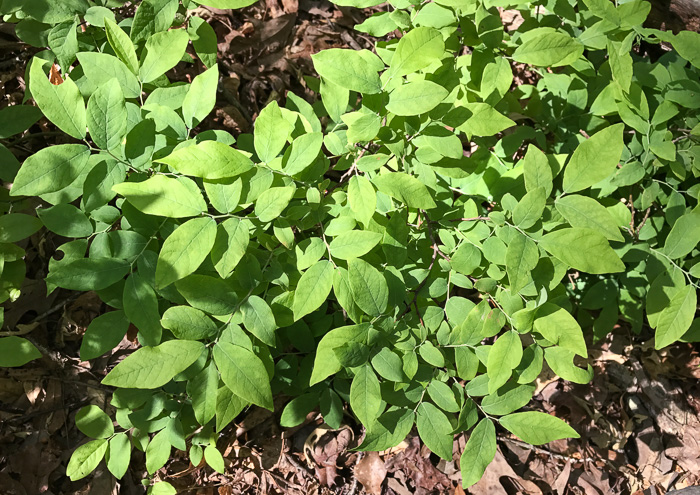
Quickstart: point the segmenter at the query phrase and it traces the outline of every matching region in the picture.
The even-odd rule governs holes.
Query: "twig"
[[[574,462],[593,463],[599,461],[603,461],[607,463],[611,462],[605,459],[583,458],[577,458],[555,453],[543,448],[532,445],[516,439],[499,435],[499,439],[531,450],[538,454],[548,455],[548,456],[567,462]]]
[[[356,492],[358,487],[358,482],[357,478],[354,474],[351,486],[348,495],[355,495]],[[355,468],[357,468],[357,466],[360,462],[362,460],[364,453],[359,451],[358,456],[355,464]]]
[[[635,231],[635,238],[638,239],[640,233],[647,220],[649,217],[651,209],[651,205],[646,211],[644,216],[641,222]]]

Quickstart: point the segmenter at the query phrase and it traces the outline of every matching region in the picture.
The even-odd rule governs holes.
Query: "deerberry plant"
[[[47,287],[96,292],[111,309],[89,324],[80,352],[86,361],[112,350],[133,323],[142,346],[112,369],[102,382],[113,387],[116,422],[94,405],[79,411],[78,428],[93,439],[75,450],[66,473],[74,480],[86,476],[103,460],[118,479],[126,473],[132,447],[146,452],[146,468],[151,475],[166,464],[173,447],[223,473],[225,466],[216,444],[219,433],[251,404],[272,410],[275,394],[294,396],[280,414],[283,426],[299,425],[313,409],[334,429],[343,421],[345,403],[367,431],[358,450],[384,450],[401,442],[413,427],[435,455],[451,461],[455,434],[470,432],[460,463],[465,488],[477,482],[496,453],[498,426],[533,445],[579,435],[565,421],[541,412],[525,411],[545,362],[559,377],[581,384],[591,380],[587,343],[605,336],[620,321],[637,333],[653,329],[655,347],[700,339],[696,294],[700,272],[700,144],[700,34],[685,31],[676,35],[643,27],[649,2],[476,0],[390,1],[388,11],[372,15],[356,29],[378,37],[400,30],[398,38],[376,42],[375,51],[331,48],[311,56],[320,79],[306,78],[321,98],[312,104],[290,93],[283,108],[273,101],[258,114],[252,135],[194,130],[215,106],[217,85],[216,36],[207,24],[191,14],[192,1],[144,0],[130,19],[92,1],[62,0],[39,12],[33,2],[2,1],[1,9],[27,43],[50,48],[34,57],[28,70],[28,92],[43,115],[74,140],[40,150],[21,164],[8,157],[1,178],[13,186],[2,198],[2,290],[6,300],[23,279],[23,251],[13,243],[43,227],[70,240],[60,247],[64,258],[50,260]],[[24,105],[1,110],[0,139],[24,131],[41,116],[34,106]],[[185,59],[190,42],[205,70],[189,84],[171,83],[165,73]],[[498,12],[502,7],[517,11],[523,22],[507,31]],[[16,212],[23,197],[42,199],[36,216]],[[27,361],[38,353],[27,341],[11,336],[2,346],[24,346]],[[341,0],[339,6],[371,7],[379,0]],[[218,0],[204,3],[222,9],[249,4]],[[514,72],[532,72],[530,83],[514,80]]]

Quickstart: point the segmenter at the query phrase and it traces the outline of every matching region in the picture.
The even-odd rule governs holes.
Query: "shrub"
[[[587,343],[605,336],[619,320],[637,333],[653,328],[656,348],[700,337],[696,308],[700,227],[699,192],[700,34],[689,32],[674,34],[642,27],[650,4],[637,0],[616,4],[603,0],[548,2],[441,0],[422,4],[393,0],[391,12],[376,13],[356,28],[379,37],[400,29],[402,37],[376,43],[376,52],[332,48],[311,57],[320,79],[307,79],[321,98],[312,104],[290,93],[283,108],[273,101],[260,112],[252,135],[233,136],[223,130],[192,132],[216,105],[216,39],[209,25],[191,14],[192,1],[144,0],[132,18],[118,19],[112,10],[72,0],[35,13],[33,5],[2,7],[24,41],[49,48],[30,61],[28,90],[41,112],[74,141],[40,150],[1,178],[12,183],[10,206],[23,197],[41,197],[38,219],[52,233],[71,239],[60,247],[64,258],[49,261],[48,287],[96,292],[111,310],[92,321],[82,342],[81,358],[92,359],[112,350],[133,323],[142,346],[112,369],[102,382],[115,387],[116,424],[94,405],[79,411],[76,424],[92,440],[75,450],[67,470],[73,480],[88,475],[104,457],[116,478],[125,475],[132,447],[145,451],[147,472],[153,474],[167,462],[172,448],[188,451],[194,466],[204,460],[218,472],[225,468],[216,444],[219,432],[250,404],[270,409],[277,393],[293,396],[280,415],[283,426],[300,425],[308,412],[318,408],[328,426],[339,427],[346,403],[367,431],[359,450],[382,450],[398,444],[414,428],[435,455],[452,460],[454,434],[471,432],[460,462],[465,488],[478,481],[495,454],[497,424],[532,445],[579,435],[561,419],[536,411],[517,412],[529,403],[544,363],[565,380],[588,383]],[[4,295],[22,279],[22,251],[12,244],[40,228],[35,217],[13,212],[3,216]],[[181,61],[190,42],[206,69],[189,84],[171,83],[165,73]],[[39,116],[31,105],[3,109],[3,138],[27,129]],[[510,7],[520,25],[505,29],[498,11]],[[343,0],[340,5],[371,7],[377,0]],[[208,4],[225,9],[244,5],[218,0]]]

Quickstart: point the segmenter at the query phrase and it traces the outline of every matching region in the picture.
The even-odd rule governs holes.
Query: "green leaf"
[[[366,50],[358,50],[332,48],[320,51],[312,56],[314,67],[321,77],[341,87],[364,94],[375,94],[381,92],[381,84],[378,73],[385,66],[377,56]]]
[[[23,132],[28,129],[42,117],[42,112],[36,107],[28,105],[11,105],[0,110],[0,139],[4,139]]]
[[[17,367],[22,366],[35,359],[39,359],[43,356],[34,345],[26,339],[16,336],[0,337],[0,367]]]
[[[243,189],[243,180],[240,178],[233,178],[214,180],[204,180],[203,185],[210,203],[218,211],[223,214],[229,213],[233,211],[238,207]]]
[[[513,368],[518,366],[522,358],[523,352],[523,346],[518,333],[514,330],[510,330],[497,338],[488,354],[487,369],[487,374],[489,378],[488,390],[490,394],[494,393],[511,378]]]
[[[204,450],[204,457],[206,462],[211,468],[220,473],[225,474],[225,466],[223,457],[216,447],[212,445],[208,445]]]
[[[585,358],[588,356],[587,349],[582,330],[579,324],[568,311],[551,303],[546,303],[538,309],[534,325],[534,329],[546,339],[551,342],[569,350]]]
[[[343,233],[334,238],[330,245],[331,252],[332,256],[345,260],[361,257],[371,251],[379,242],[382,238],[383,234],[367,231],[352,230]]]
[[[695,315],[697,307],[697,294],[695,288],[691,285],[689,285],[675,293],[668,304],[659,315],[656,322],[655,343],[655,348],[660,349],[675,342],[682,337],[685,332],[689,329]]]
[[[418,349],[420,355],[423,360],[429,364],[436,367],[443,367],[445,364],[445,360],[443,355],[441,351],[437,348],[429,341],[425,341]]]
[[[124,477],[129,466],[131,455],[131,443],[126,432],[118,433],[109,440],[108,449],[105,455],[107,467],[111,474],[118,480]]]
[[[453,427],[445,413],[429,402],[423,402],[417,406],[416,415],[416,424],[419,436],[428,448],[434,453],[443,459],[450,461],[452,460],[453,446]]]
[[[596,231],[586,228],[565,228],[546,234],[541,240],[539,245],[552,255],[575,269],[592,274],[613,273],[625,271],[625,265],[615,253],[604,236]]]
[[[356,448],[360,451],[371,451],[380,452],[400,444],[409,435],[414,423],[414,414],[412,410],[403,408],[399,409],[393,407],[383,414],[375,421],[368,426],[364,439],[361,445]]]
[[[370,181],[365,176],[355,175],[350,180],[348,184],[348,202],[356,220],[366,226],[374,214],[376,207],[377,200],[375,190]]]
[[[219,74],[218,66],[214,65],[213,67],[196,76],[192,82],[183,102],[182,107],[183,116],[186,124],[189,128],[193,128],[203,121],[215,107]]]
[[[311,132],[297,137],[285,153],[282,161],[284,173],[293,176],[301,173],[311,165],[316,159],[321,149],[323,141],[323,134],[320,132]]]
[[[270,346],[274,347],[276,342],[275,331],[277,327],[275,320],[274,314],[265,300],[257,296],[250,296],[241,306],[241,310],[243,318],[243,323],[248,331],[254,335],[264,343]]]
[[[333,329],[323,336],[317,347],[316,352],[313,369],[309,384],[312,386],[320,382],[329,376],[341,370],[342,366],[332,349],[350,343],[360,343],[365,342],[370,326],[367,322],[362,324],[346,326]]]
[[[80,350],[80,356],[81,360],[85,361],[93,359],[102,355],[116,347],[126,334],[129,326],[129,321],[123,311],[119,310],[105,313],[92,320],[88,326],[82,340]]]
[[[42,68],[42,61],[36,58],[32,61],[29,73],[29,87],[32,96],[40,109],[49,120],[62,130],[74,138],[83,139],[86,135],[86,114],[84,101],[76,84],[70,79],[65,79],[60,85],[54,85],[49,81]]]
[[[109,17],[105,17],[104,25],[108,42],[121,62],[123,62],[134,75],[138,74],[138,61],[134,45],[126,33]]]
[[[158,302],[155,292],[150,284],[142,277],[137,273],[132,273],[127,279],[124,286],[123,301],[123,308],[127,317],[139,331],[146,345],[153,346],[161,342],[162,329],[160,321],[160,314],[158,308]]]
[[[135,43],[145,40],[150,36],[155,33],[166,30],[171,27],[179,5],[178,0],[144,0],[139,6],[134,17],[130,33],[131,40]]]
[[[241,152],[225,144],[215,141],[203,141],[197,144],[180,148],[169,155],[157,160],[170,166],[177,171],[186,175],[212,180],[235,177],[249,171],[253,166],[252,161]]]
[[[596,231],[602,234],[609,240],[624,241],[617,222],[606,208],[594,199],[586,196],[576,195],[569,195],[557,199],[555,205],[557,210],[569,223],[573,227],[588,228]]]
[[[538,187],[525,194],[514,209],[512,215],[514,224],[523,229],[527,229],[531,227],[541,219],[546,203],[546,192],[544,187]]]
[[[196,3],[219,9],[240,9],[254,4],[258,0],[195,0]]]
[[[700,68],[700,55],[696,47],[700,46],[700,33],[689,30],[682,30],[670,40],[674,48],[680,56],[687,60],[696,68]]]
[[[382,274],[375,268],[364,260],[358,259],[352,259],[348,261],[348,275],[349,283],[353,296],[353,298],[358,307],[367,314],[373,316],[380,316],[387,308],[389,291],[386,280]]]
[[[280,419],[280,425],[286,428],[294,427],[300,425],[305,421],[306,417],[318,404],[318,394],[314,393],[309,393],[294,398],[289,402],[287,404],[282,412]]]
[[[577,367],[574,363],[575,354],[571,351],[562,347],[547,347],[544,351],[545,358],[549,366],[555,374],[563,379],[576,383],[583,384],[589,383],[593,376],[593,369],[589,363],[586,370]]]
[[[224,384],[236,395],[261,407],[271,410],[273,409],[272,395],[267,371],[261,359],[246,348],[226,342],[220,341],[213,348],[214,359],[219,370]]]
[[[513,54],[513,59],[519,62],[536,66],[547,66],[556,67],[569,65],[576,61],[583,53],[584,49],[584,45],[567,34],[556,32],[546,32],[530,38],[517,48]]]
[[[623,138],[624,124],[620,123],[608,127],[596,133],[579,145],[574,152],[569,162],[564,169],[563,182],[564,193],[572,193],[585,189],[607,178],[613,174],[619,162],[624,147]]]
[[[341,115],[341,119],[347,126],[347,140],[349,144],[372,141],[377,135],[381,127],[381,121],[380,116],[372,112],[362,111],[351,112]]]
[[[142,182],[126,182],[113,186],[113,190],[124,197],[137,209],[146,214],[174,218],[179,218],[196,216],[207,210],[206,203],[197,185],[192,180],[183,177],[171,178],[164,175],[156,175]]]
[[[195,271],[209,254],[214,244],[216,236],[216,222],[211,218],[194,218],[179,226],[165,241],[159,255],[155,275],[156,287],[161,288],[185,277]]]
[[[284,147],[292,129],[288,121],[284,118],[277,102],[274,100],[266,106],[265,106],[256,119],[254,125],[254,145],[256,153],[263,162],[269,162],[278,156]]]
[[[682,258],[698,247],[700,240],[700,212],[697,208],[691,212],[684,215],[677,219],[666,239],[663,249],[664,253],[671,259],[677,259]]]
[[[85,477],[91,473],[96,468],[103,458],[108,448],[108,442],[104,439],[97,439],[80,446],[72,454],[66,470],[66,474],[72,481],[76,481]]]
[[[201,340],[213,336],[217,331],[217,326],[205,313],[198,309],[188,306],[173,306],[167,309],[160,320],[162,327],[171,331],[176,338],[184,340]]]
[[[218,274],[223,278],[229,277],[246,252],[250,239],[248,227],[247,223],[243,223],[237,218],[230,218],[217,226],[217,232],[214,244],[211,251],[211,259]]]
[[[468,119],[456,128],[462,131],[469,135],[484,136],[484,137],[491,136],[515,125],[515,122],[502,114],[490,105],[486,103],[477,102],[475,103],[468,103],[464,106],[471,114]]]
[[[81,291],[100,290],[108,287],[122,279],[131,270],[128,262],[120,259],[98,258],[82,258],[65,263],[56,264],[50,271],[46,279],[56,286],[66,289]]]
[[[545,187],[545,194],[548,198],[553,188],[553,183],[552,170],[549,165],[545,154],[534,146],[530,144],[523,160],[523,174],[526,188],[528,192],[541,187]]]
[[[501,417],[499,421],[502,426],[525,442],[534,445],[541,445],[555,440],[567,438],[579,438],[579,434],[563,421],[555,417],[545,413],[533,411],[516,413]]]
[[[112,421],[106,413],[96,405],[90,405],[80,409],[76,414],[75,419],[76,425],[80,431],[90,438],[106,438],[111,437],[114,433],[114,427]]]
[[[529,403],[533,396],[535,389],[535,385],[521,385],[510,387],[503,387],[493,394],[488,395],[481,400],[481,407],[485,413],[491,415],[504,415],[509,414]]]
[[[192,399],[192,406],[196,420],[201,425],[205,425],[215,416],[219,383],[219,376],[218,371],[213,361],[210,361],[208,365],[191,380],[187,384],[187,392]]]
[[[427,389],[428,394],[436,405],[445,411],[454,413],[460,411],[460,407],[457,402],[454,396],[454,393],[450,386],[443,382],[438,380],[432,380],[428,386]]]
[[[193,274],[179,280],[175,283],[177,290],[187,301],[190,305],[207,313],[214,315],[227,315],[235,311],[238,304],[238,298],[232,285],[221,278],[198,274]]]
[[[481,250],[474,245],[468,242],[463,242],[451,258],[450,262],[453,269],[462,274],[469,275],[481,264],[482,258]]]
[[[93,233],[93,226],[83,211],[70,204],[59,204],[52,207],[37,209],[37,215],[47,229],[61,236],[77,238],[82,237],[87,237]]]
[[[91,84],[98,88],[111,80],[116,78],[119,83],[125,98],[129,99],[141,96],[141,88],[138,79],[130,69],[121,61],[117,58],[108,54],[92,52],[79,52],[77,57],[84,71],[87,78]]]
[[[262,223],[266,223],[278,218],[287,206],[296,192],[296,187],[293,185],[283,187],[273,187],[266,190],[259,196],[255,204],[254,213]]]
[[[312,312],[319,308],[327,299],[333,284],[333,274],[334,270],[333,265],[330,261],[324,260],[319,260],[303,273],[298,283],[294,293],[294,298],[293,309],[295,321]]]
[[[437,207],[427,187],[420,181],[412,176],[402,172],[390,172],[376,176],[372,181],[379,191],[384,193],[402,202],[408,206],[415,208],[429,209]]]
[[[127,129],[127,114],[123,93],[117,80],[113,79],[100,86],[90,98],[87,107],[87,125],[92,140],[102,149],[113,152],[118,152],[125,140]]]
[[[217,62],[217,50],[218,52],[217,35],[212,26],[199,17],[193,16],[189,18],[187,30],[197,55],[205,66],[210,68],[214,67]]]
[[[170,483],[162,481],[158,481],[149,487],[147,491],[147,495],[176,495],[177,491]],[[199,447],[195,445],[194,447]]]
[[[387,347],[382,347],[380,351],[372,357],[371,362],[373,367],[380,376],[386,380],[401,383],[404,379],[402,359],[394,352]]]
[[[370,425],[380,414],[382,405],[380,384],[370,365],[367,363],[357,369],[350,388],[350,406],[353,412],[363,425]]]
[[[460,459],[460,469],[462,477],[462,484],[463,488],[470,487],[479,481],[483,475],[487,467],[495,457],[497,447],[495,427],[492,421],[487,418],[483,418],[474,429],[470,435]]]
[[[176,375],[186,369],[197,360],[205,348],[202,342],[182,340],[172,340],[154,347],[143,347],[138,349],[123,360],[103,379],[102,384],[125,388],[150,389],[158,388],[166,384]]]
[[[77,25],[75,19],[73,19],[56,25],[48,32],[48,46],[54,54],[63,72],[67,73],[71,65],[75,60],[76,54],[79,48],[76,29]]]
[[[170,457],[171,451],[171,445],[165,430],[161,430],[149,442],[145,452],[146,456],[146,468],[148,473],[152,475],[161,468],[164,467]]]
[[[26,214],[18,213],[5,213],[0,218],[0,243],[13,243],[29,237],[41,229],[42,223],[38,218]]]
[[[419,27],[409,30],[400,40],[393,55],[390,68],[388,72],[393,77],[398,77],[413,73],[423,69],[441,59],[445,53],[445,47],[442,34],[438,30],[428,27]]]
[[[539,251],[533,240],[521,234],[513,235],[506,252],[506,269],[510,285],[510,289],[513,293],[517,293],[530,283],[532,279],[531,271],[537,266],[539,259]]]
[[[224,386],[219,388],[217,395],[216,408],[216,431],[219,432],[226,426],[231,423],[240,412],[244,410],[249,404],[241,398],[235,395],[228,387]]]
[[[389,97],[389,101],[385,108],[391,112],[400,116],[408,116],[419,115],[430,111],[443,101],[448,96],[448,91],[440,85],[430,81],[424,80],[407,83],[400,86],[390,93]]]
[[[142,83],[147,83],[153,81],[175,66],[181,59],[185,51],[189,41],[189,37],[186,31],[181,29],[176,29],[171,31],[159,32],[154,34],[147,39],[145,46],[146,54],[141,63],[139,70],[139,77]]]
[[[28,157],[15,178],[10,194],[14,196],[36,196],[58,191],[67,187],[75,181],[89,166],[90,151],[86,146],[77,144],[66,144],[45,148]]]

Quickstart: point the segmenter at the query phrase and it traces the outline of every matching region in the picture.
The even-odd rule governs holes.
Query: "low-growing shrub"
[[[24,274],[21,248],[13,244],[42,227],[68,240],[49,264],[47,287],[96,292],[111,309],[90,323],[79,351],[86,361],[112,350],[133,323],[142,346],[112,369],[102,383],[116,387],[112,401],[117,425],[95,405],[78,412],[77,425],[91,440],[75,450],[66,473],[74,480],[86,476],[104,459],[116,478],[125,475],[132,447],[144,451],[149,474],[165,466],[173,448],[189,452],[190,461],[224,471],[224,461],[216,446],[218,434],[251,404],[270,409],[277,393],[294,397],[280,414],[283,426],[299,425],[316,408],[332,428],[341,425],[345,403],[367,431],[359,450],[383,450],[400,443],[415,425],[422,440],[438,457],[453,459],[453,435],[470,432],[460,463],[464,487],[475,484],[495,455],[497,426],[534,445],[578,434],[562,420],[535,410],[517,412],[529,403],[545,362],[561,378],[582,384],[591,380],[587,344],[608,334],[619,321],[637,333],[653,328],[655,347],[700,339],[696,314],[700,239],[700,125],[700,35],[692,32],[669,33],[642,27],[650,4],[641,0],[612,3],[606,0],[527,2],[512,0],[438,0],[428,3],[395,0],[356,28],[377,38],[400,30],[401,36],[376,43],[376,52],[331,48],[311,56],[320,79],[306,78],[321,98],[312,104],[290,93],[283,108],[273,101],[259,113],[252,134],[235,137],[222,130],[192,132],[215,106],[218,76],[214,30],[191,13],[193,1],[144,0],[131,19],[85,0],[65,0],[38,12],[34,2],[3,1],[2,12],[25,42],[50,49],[34,56],[28,69],[28,93],[43,115],[73,140],[40,150],[19,165],[4,146],[2,179],[13,186],[2,194],[2,298],[14,297]],[[0,139],[23,132],[41,116],[34,106],[22,105],[0,110]],[[165,74],[183,59],[190,44],[205,69],[189,84],[171,83]],[[39,355],[26,340],[0,340],[17,366]],[[23,197],[42,199],[36,215],[22,213]],[[368,8],[378,0],[342,0],[337,4]],[[218,0],[203,3],[219,8],[240,7],[241,3]],[[514,20],[505,30],[500,13],[505,8]],[[168,494],[166,483],[151,487]]]

